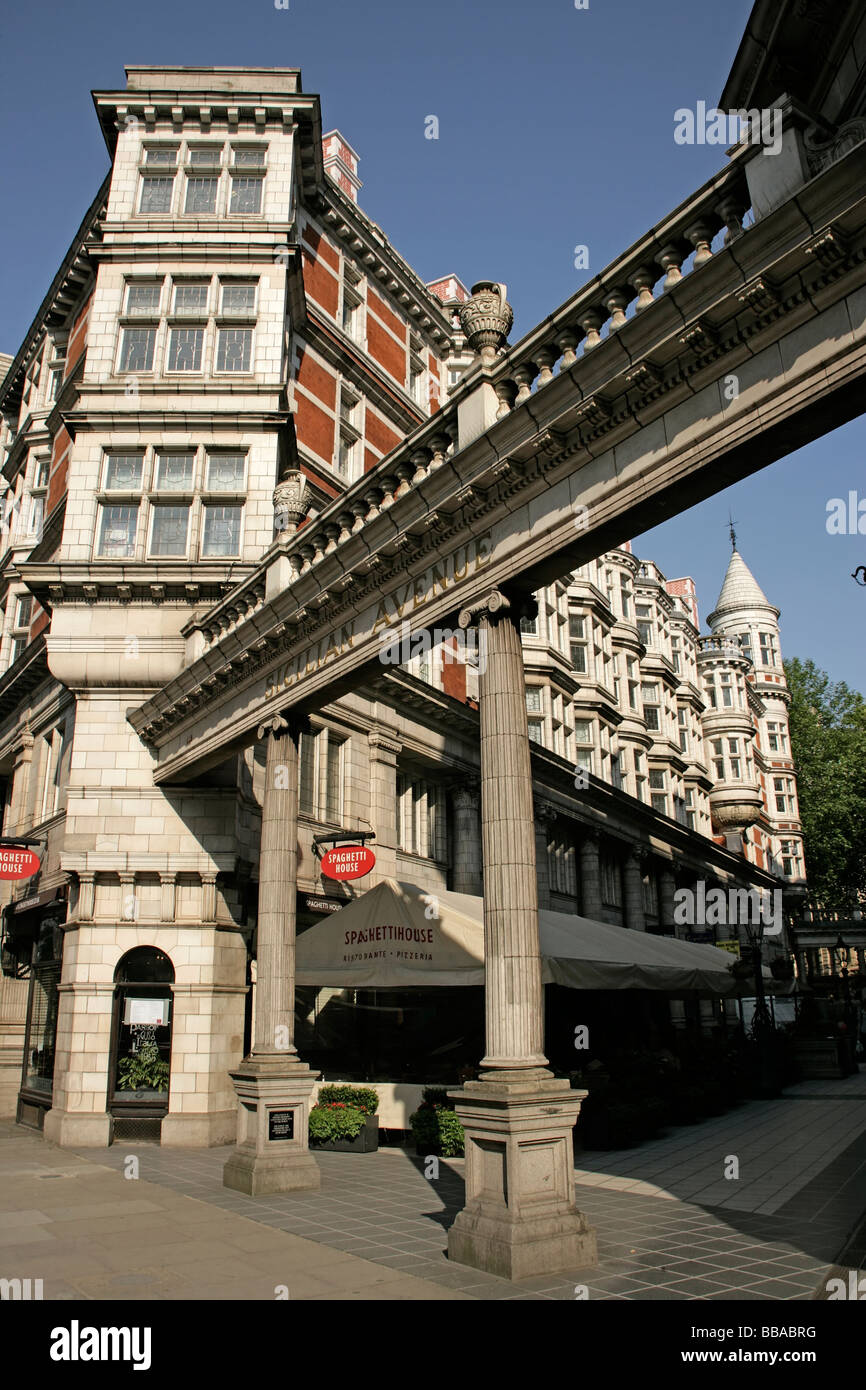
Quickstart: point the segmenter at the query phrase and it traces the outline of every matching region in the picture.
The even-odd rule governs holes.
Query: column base
[[[223,1181],[225,1186],[252,1196],[299,1190],[319,1190],[321,1181],[320,1171],[308,1148],[309,1101],[318,1074],[299,1061],[288,1061],[285,1056],[265,1057],[251,1056],[231,1075],[238,1097],[237,1147],[224,1166]]]
[[[575,1205],[572,1133],[585,1092],[571,1090],[561,1080],[537,1078],[468,1082],[461,1092],[452,1093],[466,1134],[466,1204],[447,1234],[449,1259],[513,1281],[545,1273],[586,1269],[597,1265],[596,1233]]]
[[[80,1113],[51,1109],[46,1113],[42,1133],[47,1141],[62,1147],[79,1148],[91,1147],[96,1148],[109,1147],[113,1142],[114,1121],[112,1116],[106,1113]]]

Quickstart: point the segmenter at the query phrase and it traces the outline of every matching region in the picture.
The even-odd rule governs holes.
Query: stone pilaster
[[[376,866],[370,883],[397,877],[397,813],[396,790],[397,761],[402,745],[397,739],[375,730],[368,733],[370,791],[369,818],[376,835],[375,844]]]
[[[251,1195],[299,1189],[319,1189],[321,1173],[308,1148],[309,1099],[317,1075],[298,1059],[294,1043],[295,949],[297,876],[298,760],[298,730],[278,715],[259,728],[258,737],[266,739],[266,766],[263,798],[259,882],[256,1021],[253,1051],[232,1075],[238,1099],[238,1145],[224,1167],[224,1185]]]
[[[453,891],[478,896],[483,892],[480,810],[480,784],[472,779],[454,787],[451,793],[454,812],[454,836]]]
[[[493,590],[483,602],[460,613],[461,629],[478,622],[487,653],[480,685],[482,836],[484,875],[486,1052],[479,1081],[468,1083],[454,1095],[466,1135],[466,1204],[448,1233],[450,1259],[512,1279],[596,1264],[596,1236],[575,1206],[572,1134],[583,1096],[552,1076],[543,1053],[543,1014],[533,802],[519,619],[533,602]]]
[[[660,925],[665,932],[673,930],[674,925],[675,897],[676,886],[674,874],[669,870],[665,869],[660,873],[659,899]]]
[[[633,930],[646,931],[643,901],[643,879],[639,853],[635,850],[630,850],[624,862],[623,885],[624,917],[626,927]]]
[[[595,921],[600,919],[602,907],[598,836],[592,832],[585,832],[580,844],[580,914]]]
[[[536,847],[538,909],[549,909],[551,905],[551,889],[548,850],[548,842],[550,830],[557,817],[556,808],[538,798],[534,798],[534,826]]]

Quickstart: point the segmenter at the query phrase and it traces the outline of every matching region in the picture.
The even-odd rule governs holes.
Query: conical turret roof
[[[760,608],[770,611],[778,618],[779,610],[769,602],[740,553],[734,548],[728,567],[719,597],[714,610],[708,617],[708,623],[712,627],[719,621],[741,611]]]

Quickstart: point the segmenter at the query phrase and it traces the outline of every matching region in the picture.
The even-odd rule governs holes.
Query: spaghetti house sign
[[[40,861],[36,854],[29,850],[13,847],[0,847],[0,880],[23,880],[34,876],[40,868]]]

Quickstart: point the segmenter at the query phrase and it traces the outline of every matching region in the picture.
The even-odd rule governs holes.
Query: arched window
[[[110,1071],[109,1104],[113,1115],[161,1116],[167,1110],[171,1059],[174,968],[168,956],[154,946],[139,946],[125,953],[118,962],[114,973],[115,999],[112,1061]]]
[[[169,957],[155,947],[144,946],[131,949],[122,956],[115,969],[114,980],[117,984],[139,983],[158,984],[170,984],[174,982],[175,972]]]

